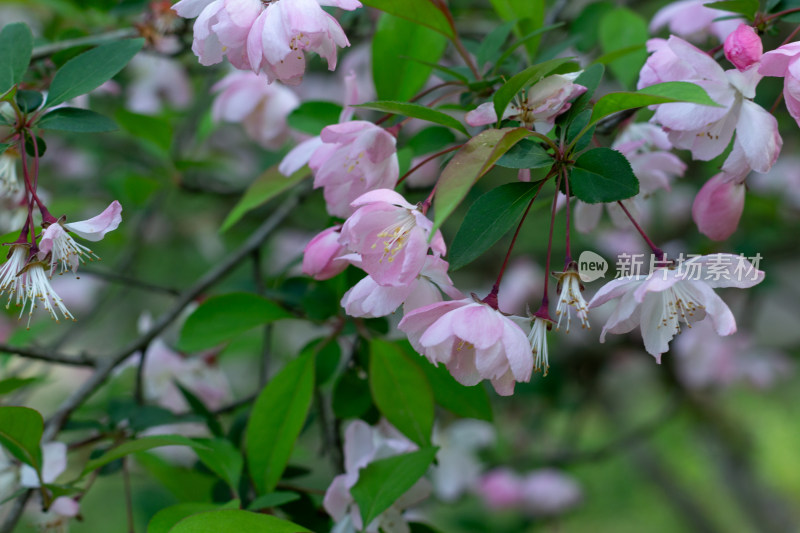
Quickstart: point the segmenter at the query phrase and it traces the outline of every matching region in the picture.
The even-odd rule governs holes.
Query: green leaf
[[[169,533],[312,533],[308,529],[288,521],[271,516],[242,510],[220,510],[196,514],[182,520],[169,530]]]
[[[0,143],[0,154],[4,153],[11,145],[10,143]]]
[[[31,113],[37,109],[42,105],[44,97],[41,92],[29,90],[18,90],[15,95],[15,100],[21,111],[25,114]]]
[[[169,151],[171,147],[173,139],[173,127],[164,119],[159,117],[139,114],[128,111],[120,108],[115,114],[115,118],[121,127],[137,139],[146,143],[156,148],[162,155],[166,155]]]
[[[544,21],[545,8],[545,4],[544,0],[490,0],[495,10],[504,21],[516,21],[514,33],[519,39],[541,28]],[[540,39],[536,38],[527,41],[525,45],[528,53],[528,57],[532,60],[536,57]]]
[[[540,188],[540,183],[515,182],[502,185],[491,190],[480,197],[471,205],[450,247],[449,253],[450,269],[454,271],[468,264],[476,259],[519,223],[522,216],[531,200]]]
[[[369,373],[370,387],[375,404],[388,421],[411,440],[421,446],[430,446],[434,419],[434,400],[433,393],[425,375],[397,344],[373,338],[370,342],[370,358]]]
[[[479,384],[472,386],[465,386],[456,381],[444,365],[435,366],[424,358],[420,357],[419,364],[426,375],[434,393],[436,403],[455,414],[462,417],[479,419],[489,421],[493,419],[491,403],[487,391],[483,384]],[[410,345],[407,351],[414,352]]]
[[[105,44],[81,54],[65,63],[56,73],[50,86],[46,106],[51,107],[93,90],[116,75],[141,49],[144,43],[144,39],[140,38],[112,42]]]
[[[438,33],[426,27],[386,13],[381,16],[372,42],[372,74],[378,98],[382,100],[391,100],[408,101],[423,88],[430,76],[433,69],[429,64],[439,63],[447,44],[447,39]]]
[[[180,391],[182,395],[187,402],[192,412],[202,417],[205,421],[207,426],[213,435],[219,437],[223,436],[224,432],[222,427],[219,421],[216,417],[198,397],[191,391],[185,387],[178,381],[174,379],[174,384]]]
[[[753,20],[760,7],[758,0],[726,0],[722,1],[712,2],[704,4],[705,7],[742,14],[746,16],[748,19]]]
[[[170,506],[159,511],[154,515],[148,524],[147,529],[147,533],[168,533],[172,527],[185,518],[196,514],[223,509],[235,509],[239,507],[240,503],[238,500],[234,500],[222,506],[215,504],[198,502],[182,503]]]
[[[619,8],[608,12],[600,19],[599,30],[599,35],[602,51],[606,54],[635,45],[643,45],[650,37],[647,22],[638,14],[626,8]],[[607,65],[620,82],[627,87],[632,87],[636,83],[639,73],[647,58],[647,52],[644,48],[637,52],[628,53]]]
[[[506,152],[495,164],[504,168],[525,169],[543,168],[552,165],[555,160],[537,142],[529,139],[523,139]]]
[[[342,419],[363,417],[373,406],[368,380],[361,377],[355,368],[351,368],[344,371],[334,385],[332,400],[332,407],[336,417]]]
[[[205,445],[182,436],[178,435],[158,435],[141,437],[135,440],[125,442],[113,448],[100,457],[89,461],[86,465],[81,475],[81,477],[105,465],[130,454],[166,446],[187,446],[196,449],[205,449]]]
[[[238,489],[244,462],[241,452],[227,439],[219,438],[215,439],[196,439],[196,442],[205,446],[205,448],[196,448],[195,452],[202,463],[228,484],[235,493]]]
[[[0,444],[13,456],[20,461],[33,467],[38,473],[41,469],[42,459],[40,443],[44,427],[43,418],[38,411],[26,407],[10,406],[0,406]]]
[[[263,494],[274,490],[288,462],[296,440],[302,429],[311,404],[314,385],[314,357],[309,354],[289,362],[283,370],[270,381],[260,394],[253,407],[246,429],[246,448],[249,470],[258,493]]]
[[[443,170],[438,183],[438,189],[434,200],[435,216],[432,236],[435,232],[456,208],[465,197],[471,188],[482,176],[486,174],[501,157],[519,141],[530,135],[530,131],[524,128],[505,128],[501,129],[487,129],[471,139],[458,151]]]
[[[585,69],[576,79],[574,83],[581,85],[588,89],[584,93],[574,100],[569,110],[556,120],[561,124],[569,124],[590,104],[591,100],[605,73],[605,67],[601,64],[594,64]]]
[[[274,492],[268,493],[254,499],[248,506],[248,510],[253,511],[278,507],[283,505],[300,499],[300,495],[294,492],[288,491],[278,491]]]
[[[605,117],[620,111],[664,103],[685,102],[711,106],[720,107],[717,103],[713,101],[702,87],[688,82],[665,82],[647,87],[635,92],[619,92],[606,94],[598,100],[594,107],[590,122],[591,125]]]
[[[587,203],[602,203],[613,202],[635,196],[639,191],[639,183],[631,168],[630,163],[620,152],[607,148],[595,148],[584,153],[577,159],[569,179],[570,185],[570,192],[580,200]]]
[[[519,46],[528,45],[534,41],[539,42],[539,36],[547,32],[561,27],[566,24],[562,22],[539,28],[520,38],[511,44],[507,46],[502,54],[496,62],[493,72],[497,70],[514,52]]]
[[[479,47],[476,59],[478,63],[479,68],[483,68],[486,63],[495,61],[500,58],[501,51],[512,30],[515,25],[515,21],[510,21],[495,28],[484,38]]]
[[[599,21],[605,14],[616,7],[613,3],[606,1],[601,1],[586,5],[572,22],[569,28],[569,32],[571,36],[577,37],[576,47],[579,51],[584,53],[591,52],[597,49],[598,45]]]
[[[419,156],[436,152],[441,150],[455,142],[455,134],[449,129],[438,126],[433,126],[421,130],[408,140],[407,144],[413,151],[415,156]]]
[[[266,170],[252,183],[238,203],[228,215],[220,228],[221,233],[226,231],[240,220],[248,212],[263,205],[276,196],[295,185],[309,176],[309,170],[306,165],[290,176],[285,176],[279,172],[277,166]]]
[[[29,386],[42,380],[43,379],[37,377],[25,378],[12,377],[6,379],[0,380],[0,396],[4,395],[19,389]]]
[[[456,119],[442,112],[418,104],[412,103],[388,101],[377,101],[353,106],[351,107],[370,109],[388,113],[392,113],[420,119],[452,128],[468,135],[464,126]]]
[[[324,101],[306,101],[291,112],[287,118],[287,122],[290,127],[298,131],[311,135],[318,136],[323,128],[329,125],[338,123],[342,107],[335,103]]]
[[[410,21],[430,28],[450,39],[454,38],[454,28],[442,11],[435,6],[431,0],[363,0],[362,3],[367,6],[375,8]]]
[[[187,319],[183,326],[178,343],[178,348],[183,351],[194,352],[213,347],[230,340],[251,329],[293,316],[276,304],[258,295],[250,293],[230,293],[210,298],[202,303]]]
[[[494,107],[499,123],[505,110],[519,92],[526,86],[537,82],[559,67],[571,61],[571,58],[556,58],[530,67],[515,75],[506,82],[503,86],[498,89],[493,98]]]
[[[359,507],[364,526],[367,526],[413,486],[425,473],[436,455],[438,448],[433,447],[421,449],[415,452],[390,457],[373,462],[359,471],[359,477],[357,483],[351,488],[350,492]]]
[[[104,132],[113,131],[117,129],[116,123],[112,119],[90,110],[76,108],[65,107],[55,109],[45,115],[35,124],[42,129],[85,133]]]
[[[646,50],[646,45],[642,43],[639,43],[616,50],[602,55],[594,60],[593,64],[599,64],[606,65],[611,63],[630,54],[641,52],[642,50]]]
[[[23,23],[12,23],[4,26],[0,32],[0,49],[2,53],[0,60],[0,94],[4,93],[15,84],[21,82],[27,70],[30,60],[33,47],[33,36],[29,27]]]

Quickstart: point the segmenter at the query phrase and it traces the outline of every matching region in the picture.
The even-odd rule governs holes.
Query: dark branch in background
[[[30,359],[38,360],[53,363],[74,366],[94,367],[97,361],[85,354],[81,354],[73,356],[62,354],[50,349],[41,349],[34,347],[19,347],[6,344],[0,343],[0,353],[3,352],[16,355]]]
[[[34,60],[46,57],[67,49],[80,46],[90,46],[103,44],[124,39],[135,38],[140,36],[139,31],[134,28],[127,28],[96,35],[83,37],[61,41],[55,43],[39,46],[34,48],[31,55],[31,59]]]
[[[104,280],[109,282],[123,285],[131,288],[135,288],[157,293],[161,293],[172,296],[179,296],[180,292],[178,289],[162,286],[111,271],[98,270],[84,267],[81,270],[82,275],[86,275]]]
[[[263,327],[262,344],[262,348],[259,366],[259,388],[263,388],[269,381],[271,337],[272,326],[267,324]],[[263,266],[262,255],[260,249],[254,249],[251,255],[253,266],[253,273],[257,294],[263,296],[267,293],[262,270]]]

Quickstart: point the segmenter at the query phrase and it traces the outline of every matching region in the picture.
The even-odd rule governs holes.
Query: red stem
[[[776,18],[778,18],[787,14],[795,13],[800,11],[800,8],[794,8],[790,9],[775,13],[763,18],[761,22],[768,22]]]
[[[565,268],[572,261],[571,250],[571,234],[570,205],[569,180],[566,169],[562,167],[561,170],[565,185],[566,199],[566,247]]]
[[[399,185],[411,174],[427,163],[436,158],[447,153],[457,150],[464,146],[464,144],[460,144],[441,151],[430,156],[410,169],[402,176],[398,180],[397,185]]]
[[[563,175],[559,174],[556,184],[552,206],[551,218],[546,259],[546,264],[544,278],[544,285],[543,292],[542,307],[546,308],[549,302],[548,293],[549,284],[548,280],[550,273],[551,258],[553,235],[558,196]]]
[[[646,234],[642,228],[632,216],[628,210],[624,205],[622,201],[617,201],[618,204],[632,223],[642,237],[646,242],[653,252],[657,261],[662,261],[664,256],[663,251],[658,247],[655,244]]]
[[[498,310],[498,303],[497,296],[499,291],[499,287],[503,277],[516,242],[522,227],[534,202],[538,196],[546,180],[542,180],[535,194],[527,206],[514,234],[497,278],[489,294],[482,301],[493,308]]]

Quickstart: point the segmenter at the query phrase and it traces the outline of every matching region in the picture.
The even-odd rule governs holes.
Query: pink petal
[[[731,236],[737,228],[744,206],[745,192],[744,185],[726,180],[725,174],[718,174],[706,182],[696,196],[692,209],[692,216],[700,232],[714,240],[724,240]]]
[[[90,219],[72,223],[64,224],[65,228],[85,239],[93,242],[101,240],[107,233],[114,230],[118,227],[122,220],[121,214],[122,208],[119,202],[115,200],[100,214]]]

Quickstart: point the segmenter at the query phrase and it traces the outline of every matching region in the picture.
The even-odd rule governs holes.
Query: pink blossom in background
[[[800,42],[793,42],[782,46],[763,55],[758,69],[760,74],[767,76],[784,77],[784,88],[783,93],[787,109],[796,122],[800,126],[800,61]]]
[[[514,321],[487,305],[470,297],[465,299],[432,304],[415,310],[405,315],[397,328],[407,334],[412,346],[434,364],[444,364],[456,380],[467,386],[475,385],[484,379],[489,379],[498,394],[506,396],[513,394],[515,382],[529,382],[533,369],[533,358],[527,336]]]
[[[726,287],[750,288],[764,280],[764,273],[756,269],[747,259],[731,254],[714,254],[692,258],[683,263],[681,268],[659,268],[649,275],[627,276],[612,280],[601,288],[588,304],[590,309],[619,298],[617,306],[605,325],[600,336],[600,343],[604,342],[606,333],[625,334],[640,326],[645,348],[660,363],[661,355],[667,351],[669,342],[681,329],[680,322],[690,324],[702,320],[708,315],[718,336],[727,336],[736,332],[735,318],[726,304],[712,289]]]
[[[556,469],[540,469],[521,475],[504,468],[497,468],[484,475],[476,489],[477,493],[489,508],[495,510],[514,509],[531,516],[552,516],[562,514],[580,503],[582,499],[582,490],[576,481]]]
[[[480,477],[483,466],[478,454],[479,451],[493,445],[497,439],[496,431],[493,425],[484,421],[472,419],[462,419],[451,423],[444,429],[434,426],[433,443],[440,448],[437,454],[437,463],[431,471],[434,492],[439,499],[446,502],[451,502],[456,500],[464,493],[476,485]]]
[[[545,134],[551,130],[557,117],[571,108],[570,101],[586,92],[586,87],[573,83],[580,73],[562,74],[551,75],[534,84],[528,91],[523,101],[510,104],[503,113],[503,119],[509,119],[518,120],[526,127]],[[470,126],[481,126],[498,122],[493,102],[487,102],[467,113],[465,119]]]
[[[613,143],[611,147],[622,153],[629,161],[634,172],[640,183],[640,194],[647,196],[658,190],[670,190],[671,181],[675,178],[683,176],[688,166],[677,156],[671,152],[672,146],[667,133],[661,128],[653,124],[647,123],[633,123],[624,130]]]
[[[759,172],[767,172],[778,158],[782,144],[775,117],[752,101],[756,86],[761,78],[757,68],[751,68],[744,72],[734,69],[724,71],[713,58],[680,38],[673,36],[666,40],[654,39],[648,42],[648,49],[652,52],[640,74],[639,89],[661,82],[674,81],[692,82],[706,90],[710,97],[723,107],[716,107],[687,103],[671,103],[658,105],[652,121],[662,125],[668,130],[669,139],[675,147],[691,150],[693,158],[706,161],[720,155],[729,144],[735,130],[736,134],[733,153],[729,158],[741,158],[750,168]]]
[[[758,388],[767,388],[792,374],[795,366],[792,360],[783,353],[776,350],[757,346],[751,337],[744,333],[740,333],[724,338],[717,337],[708,323],[704,321],[697,324],[677,338],[674,345],[676,354],[676,367],[678,376],[685,386],[694,389],[701,389],[730,386],[736,383],[743,382]]]
[[[359,479],[359,471],[374,461],[418,450],[417,446],[384,421],[373,427],[358,419],[350,423],[345,431],[344,446],[345,473],[335,477],[326,492],[323,501],[323,507],[338,525],[333,531],[346,531],[348,526],[360,531],[378,533],[379,529],[386,531],[398,531],[389,525],[408,528],[402,515],[403,510],[416,504],[428,497],[431,491],[430,483],[424,478],[420,479],[402,496],[370,524],[363,524],[359,508],[349,491]]]
[[[739,24],[736,30],[727,37],[724,42],[724,52],[726,57],[738,70],[743,71],[758,63],[763,53],[763,45],[760,38],[752,26],[745,24]]]
[[[341,258],[349,252],[340,242],[341,226],[337,225],[324,230],[313,238],[306,246],[303,253],[302,272],[318,280],[329,279],[344,271],[350,262]]]
[[[379,285],[406,286],[416,279],[425,264],[429,247],[438,255],[444,255],[446,250],[441,233],[437,230],[429,245],[428,240],[434,223],[424,215],[418,207],[407,202],[401,195],[390,189],[377,189],[362,195],[351,204],[355,211],[345,222],[342,228],[340,242],[350,250],[361,256],[361,268],[369,274]]]
[[[729,34],[734,31],[741,21],[740,15],[726,11],[704,7],[710,0],[683,0],[670,3],[656,13],[650,23],[650,31],[654,33],[666,26],[671,33],[692,41],[701,42],[713,35],[720,41],[724,41]],[[736,17],[731,19],[726,17]]]
[[[743,180],[739,180],[723,172],[716,175],[707,181],[697,194],[692,209],[692,216],[700,232],[713,240],[722,241],[731,236],[736,230],[743,211],[745,198],[745,187]]]
[[[527,302],[534,300],[534,296],[538,294],[542,287],[543,275],[541,268],[530,260],[522,258],[513,259],[505,272],[497,294],[499,310],[507,314],[520,315],[524,313]]]
[[[128,68],[133,78],[126,88],[126,107],[136,113],[152,115],[157,114],[164,108],[165,104],[175,109],[184,109],[191,103],[192,95],[192,88],[186,71],[180,63],[172,59],[149,53],[138,53],[130,62]]]
[[[448,263],[437,256],[427,255],[424,265],[417,278],[406,285],[393,286],[391,285],[383,286],[379,284],[370,276],[365,277],[349,290],[342,299],[341,303],[349,316],[372,318],[389,315],[402,305],[404,313],[434,303],[442,301],[442,292],[455,300],[464,297],[454,286],[447,273]]]
[[[300,100],[293,91],[277,83],[270,84],[265,76],[249,72],[233,72],[226,76],[212,87],[212,91],[219,92],[212,106],[212,116],[214,120],[242,124],[249,137],[265,148],[278,149],[288,140],[290,131],[286,120],[290,113],[300,105]]]

